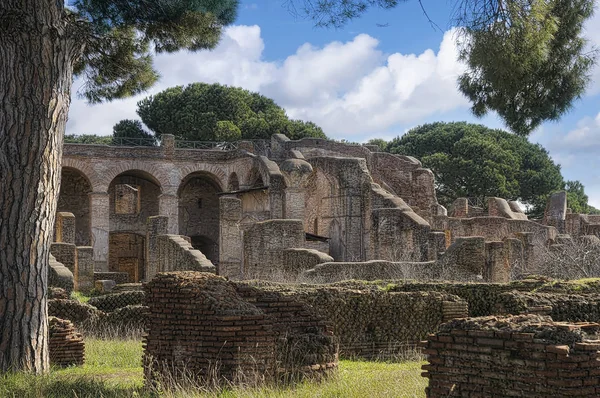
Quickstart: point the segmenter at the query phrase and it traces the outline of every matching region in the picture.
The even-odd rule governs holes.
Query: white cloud
[[[585,117],[578,121],[575,127],[564,134],[560,132],[540,139],[540,141],[545,141],[544,145],[554,153],[559,154],[564,157],[568,155],[596,152],[600,149],[600,113],[593,117]]]
[[[417,123],[425,118],[455,109],[468,107],[468,103],[457,90],[456,78],[464,69],[456,60],[456,50],[452,31],[446,32],[438,50],[428,49],[419,54],[406,54],[396,53],[384,55],[378,48],[378,40],[366,34],[358,35],[348,42],[332,42],[321,48],[307,43],[299,47],[296,52],[280,62],[267,61],[262,58],[264,44],[259,26],[233,26],[226,30],[216,50],[193,53],[185,52],[156,56],[155,65],[162,77],[160,83],[148,93],[132,99],[91,107],[84,104],[82,100],[73,99],[68,127],[68,133],[87,133],[110,134],[115,123],[124,118],[136,118],[135,109],[138,100],[168,87],[198,82],[218,83],[239,86],[269,96],[286,109],[291,117],[313,121],[323,127],[326,133],[332,137],[356,140],[378,131],[383,131],[401,123]]]

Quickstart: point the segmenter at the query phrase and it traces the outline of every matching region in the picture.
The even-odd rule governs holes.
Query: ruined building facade
[[[64,148],[62,178],[58,212],[75,215],[72,231],[64,234],[58,217],[56,241],[78,247],[91,247],[94,271],[127,273],[131,282],[150,280],[157,272],[188,269],[209,270],[234,278],[272,277],[280,272],[317,277],[343,270],[347,277],[390,272],[398,267],[418,272],[456,267],[491,280],[506,280],[514,264],[526,267],[527,257],[535,255],[535,248],[557,239],[558,227],[571,230],[588,228],[585,220],[565,215],[561,226],[531,221],[513,204],[497,198],[490,198],[488,214],[482,214],[465,202],[457,201],[449,216],[436,199],[433,174],[415,158],[379,152],[372,146],[343,144],[321,139],[307,138],[293,142],[283,135],[274,135],[270,141],[241,141],[231,148],[194,149],[166,134],[158,147],[118,147],[67,143]]]

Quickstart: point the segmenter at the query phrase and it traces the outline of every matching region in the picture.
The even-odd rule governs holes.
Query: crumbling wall
[[[323,320],[310,315],[309,311],[293,301],[274,296],[264,297],[259,293],[253,294],[252,289],[238,290],[235,284],[213,274],[189,272],[159,273],[145,288],[150,314],[148,333],[145,339],[144,364],[146,383],[151,384],[162,381],[161,376],[168,372],[177,381],[180,376],[215,383],[227,382],[268,381],[278,377],[291,377],[307,371],[325,374],[336,366],[337,358],[331,336],[323,325]],[[299,359],[310,360],[309,367],[303,362]],[[335,352],[333,356],[322,355],[331,351]],[[320,362],[319,358],[327,358],[329,362]]]
[[[283,267],[282,271],[291,278],[294,278],[303,272],[312,268],[319,264],[333,261],[332,257],[322,252],[313,249],[297,248],[283,249]]]
[[[333,326],[333,333],[340,347],[340,355],[346,358],[359,357],[366,359],[395,359],[400,354],[406,351],[407,346],[413,346],[420,340],[437,329],[444,322],[450,319],[467,316],[468,311],[466,301],[450,294],[435,292],[390,292],[383,289],[360,289],[360,281],[351,287],[337,286],[278,284],[266,282],[251,281],[237,283],[238,289],[244,297],[248,297],[247,291],[251,292],[250,297],[258,297],[256,304],[266,312],[275,311],[288,314],[292,309],[268,304],[274,301],[283,301],[281,297],[290,302],[303,303]],[[293,318],[302,321],[302,316],[294,313]]]
[[[72,272],[66,267],[62,263],[58,262],[54,256],[51,253],[49,257],[48,278],[48,286],[57,287],[64,289],[69,295],[73,291],[74,285],[74,277]]]
[[[307,270],[301,274],[299,280],[314,283],[330,283],[353,279],[366,281],[404,279],[413,279],[428,278],[436,272],[435,262],[395,262],[379,260],[373,260],[364,262],[329,262],[318,264],[311,269]]]
[[[216,272],[215,266],[206,258],[202,252],[193,248],[190,242],[180,235],[161,235],[157,237],[157,263],[159,272],[176,271],[184,271],[188,270],[193,271],[212,272]]]
[[[600,395],[600,352],[600,342],[587,340],[585,330],[596,332],[600,328],[599,324],[567,324],[554,322],[548,317],[528,315],[513,317],[495,317],[456,319],[441,326],[439,332],[430,336],[422,344],[428,357],[429,364],[423,366],[423,376],[429,378],[429,385],[426,389],[427,398],[448,397],[528,397],[533,398],[560,397],[590,397]]]
[[[85,345],[81,334],[76,331],[74,326],[70,321],[50,316],[48,320],[48,324],[49,344],[48,342],[50,364],[58,366],[83,365],[85,358]]]
[[[600,294],[573,294],[555,293],[526,292],[512,291],[500,294],[495,313],[500,314],[513,314],[538,313],[550,315],[554,321],[576,322],[600,322]]]
[[[284,261],[284,249],[293,248],[302,248],[305,240],[305,235],[301,220],[268,220],[270,221],[259,222],[254,224],[245,231],[243,238],[243,249],[244,253],[243,274],[245,278],[260,278],[271,279],[279,273],[285,268]]]

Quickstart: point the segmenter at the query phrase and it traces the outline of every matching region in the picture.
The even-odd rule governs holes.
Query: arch
[[[118,176],[127,173],[141,173],[148,179],[160,187],[162,193],[162,188],[170,185],[169,182],[170,181],[168,173],[162,168],[158,167],[159,162],[153,162],[131,161],[127,162],[117,161],[112,161],[109,167],[107,167],[105,172],[102,177],[100,186],[104,188],[103,192],[108,191],[108,188],[114,179]],[[111,162],[111,160],[107,158],[106,162]]]
[[[189,236],[192,240],[192,246],[202,251],[208,259],[217,265],[219,258],[219,228],[220,224],[219,205],[219,198],[217,194],[223,191],[216,176],[203,171],[198,171],[189,174],[183,178],[178,191],[179,234]]]
[[[240,188],[239,180],[237,174],[234,172],[232,172],[229,177],[228,184],[228,188],[227,190],[231,192],[232,191],[238,191]]]
[[[78,169],[70,167],[63,167],[61,170],[61,184],[57,206],[57,212],[67,212],[72,213],[75,217],[75,244],[78,246],[89,246],[91,243],[91,216],[89,196],[93,189],[92,185],[89,179],[83,172]]]
[[[244,182],[244,186],[248,188],[261,186],[265,186],[265,181],[269,182],[268,174],[262,172],[260,167],[253,166],[247,174]]]
[[[224,191],[227,186],[227,182],[228,180],[226,172],[218,166],[212,164],[200,163],[196,163],[181,167],[180,172],[181,179],[177,190],[179,191],[186,180],[190,175],[203,175],[207,176],[215,183],[216,183],[220,190]]]
[[[110,232],[116,232],[131,231],[145,236],[146,230],[147,217],[159,215],[159,197],[161,194],[160,182],[154,176],[143,170],[127,170],[114,177],[109,184],[108,188],[109,200],[109,210]]]
[[[91,162],[86,162],[82,160],[67,157],[63,157],[62,162],[62,169],[66,168],[70,169],[75,170],[82,175],[91,186],[93,191],[97,191],[101,185],[101,181],[97,176],[96,172],[91,165]]]

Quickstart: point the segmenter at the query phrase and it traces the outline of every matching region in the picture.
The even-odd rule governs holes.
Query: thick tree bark
[[[21,370],[39,373],[48,370],[47,301],[47,268],[61,172],[62,143],[70,99],[70,90],[72,83],[73,45],[69,39],[67,18],[63,9],[63,0],[0,0],[0,372]]]

